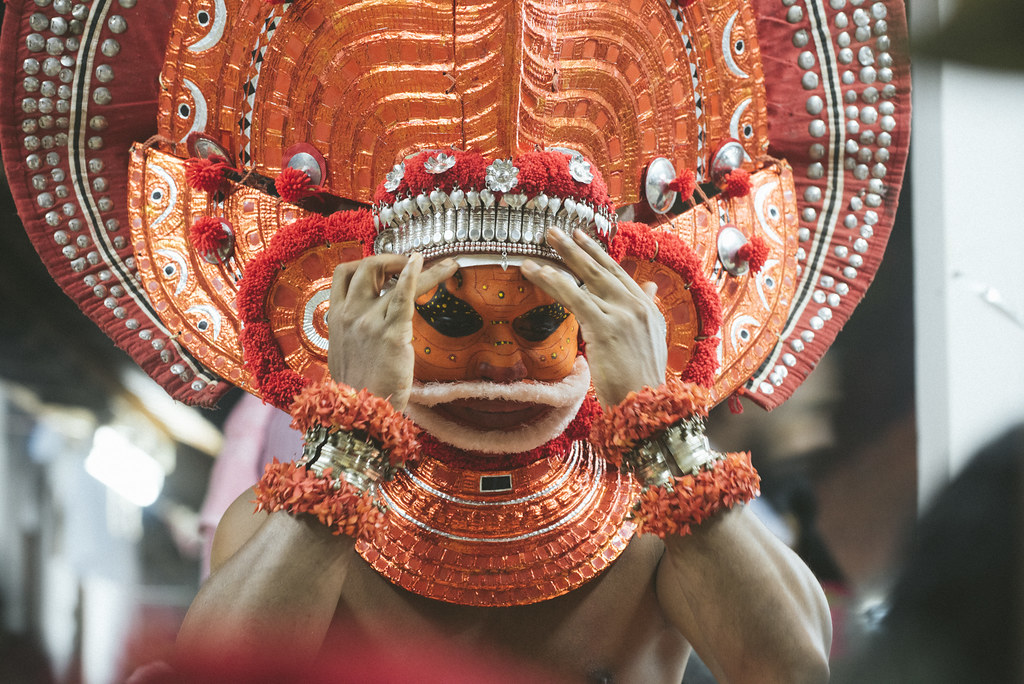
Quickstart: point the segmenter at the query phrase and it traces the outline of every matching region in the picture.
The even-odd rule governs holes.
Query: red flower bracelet
[[[414,459],[418,452],[417,430],[411,421],[392,407],[390,403],[363,390],[357,391],[346,385],[329,381],[304,387],[295,397],[291,407],[292,427],[302,431],[307,441],[304,459],[324,448],[326,437],[346,433],[353,435],[375,454],[380,450],[380,459],[392,467],[399,467]],[[334,473],[335,465],[329,458],[327,466],[318,475],[304,460],[297,463],[281,463],[276,460],[267,465],[263,476],[255,488],[257,511],[286,511],[292,514],[311,514],[335,534],[366,539],[374,534],[385,515],[374,500],[372,488],[363,490],[348,481],[345,472]]]

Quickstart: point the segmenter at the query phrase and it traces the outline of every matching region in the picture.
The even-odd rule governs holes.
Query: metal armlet
[[[713,467],[714,463],[724,458],[724,454],[712,450],[705,435],[703,420],[697,416],[679,422],[639,443],[626,457],[626,462],[630,465],[638,480],[646,486],[671,487],[674,478],[689,474],[693,475]]]
[[[329,432],[325,427],[318,427],[306,432],[302,455],[300,462],[318,476],[322,476],[326,469],[330,468],[335,488],[339,488],[342,479],[363,492],[373,489],[381,482],[387,479],[391,473],[391,467],[386,456],[372,441],[358,438],[352,433],[341,431]]]

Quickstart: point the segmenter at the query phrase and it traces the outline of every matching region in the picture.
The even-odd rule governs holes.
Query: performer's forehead
[[[524,278],[519,268],[514,266],[504,269],[499,265],[475,265],[460,268],[456,274],[445,283],[445,288],[452,294],[472,304],[477,308],[485,308],[489,311],[502,312],[524,311],[541,304],[549,303],[553,300],[542,291]]]

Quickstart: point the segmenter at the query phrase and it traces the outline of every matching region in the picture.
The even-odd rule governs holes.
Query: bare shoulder
[[[211,572],[215,572],[220,566],[234,555],[259,529],[268,518],[268,514],[261,512],[255,512],[255,491],[250,487],[238,497],[228,508],[217,527],[214,537],[211,558]]]

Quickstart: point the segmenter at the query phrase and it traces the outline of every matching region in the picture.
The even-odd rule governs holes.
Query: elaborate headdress
[[[600,239],[634,279],[655,281],[667,324],[670,368],[707,387],[716,402],[738,391],[768,409],[782,403],[814,367],[863,294],[877,268],[892,224],[907,154],[910,107],[903,7],[899,0],[704,0],[568,3],[543,0],[438,4],[384,0],[355,3],[242,0],[91,0],[10,0],[3,28],[0,118],[6,172],[26,229],[55,279],[108,334],[178,400],[211,405],[234,383],[282,406],[306,383],[326,376],[326,304],[333,265],[375,252],[476,255],[507,262],[525,254],[556,258],[544,245],[545,231],[581,227]]]

